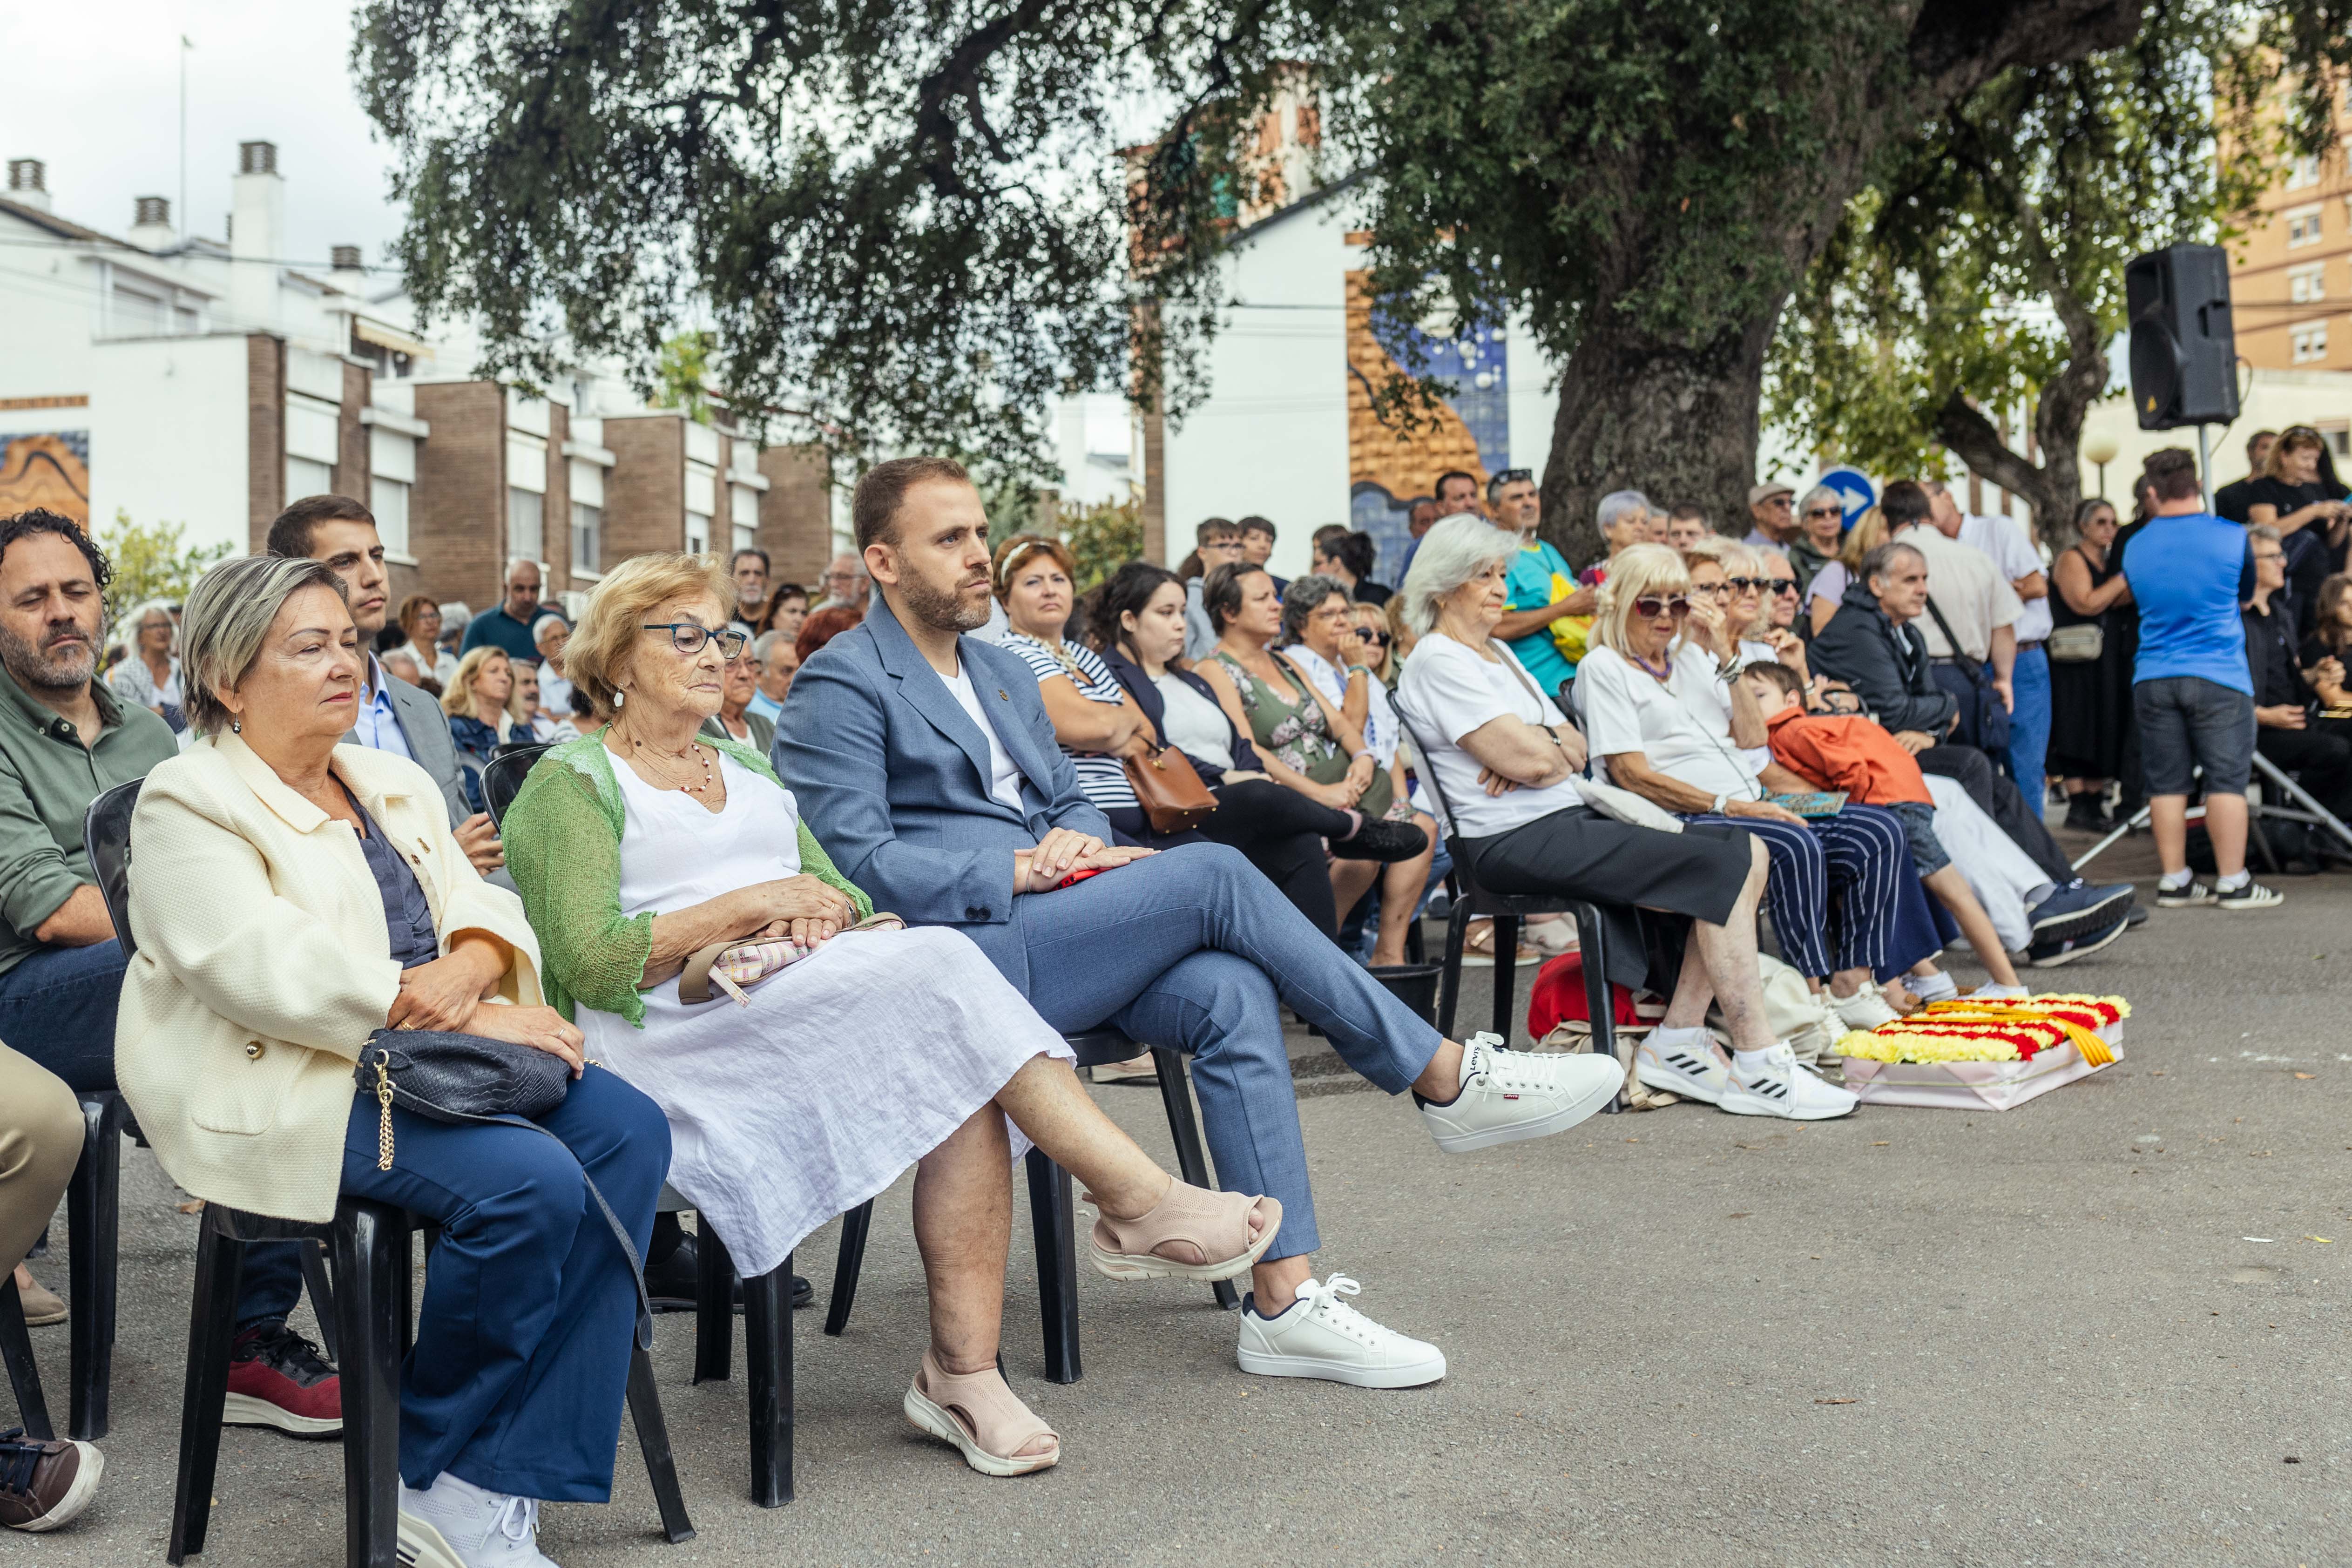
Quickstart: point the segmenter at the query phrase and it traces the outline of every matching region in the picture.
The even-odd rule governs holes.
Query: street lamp
[[[2105,498],[2105,467],[2118,455],[2120,445],[2117,437],[2113,432],[2100,432],[2084,437],[2079,447],[2081,456],[2095,464],[2099,470],[2098,494]]]

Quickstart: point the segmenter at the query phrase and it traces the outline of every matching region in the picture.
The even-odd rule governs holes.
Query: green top
[[[1262,754],[1270,753],[1317,784],[1337,784],[1346,777],[1351,762],[1331,733],[1322,708],[1301,681],[1293,683],[1289,700],[1222,650],[1214,656],[1233,678],[1245,716],[1250,721],[1253,740]],[[1393,785],[1387,772],[1376,768],[1373,779],[1356,806],[1369,819],[1390,815]]]
[[[157,763],[176,754],[176,737],[161,717],[142,707],[123,703],[103,682],[93,681],[91,690],[102,724],[95,745],[86,748],[72,722],[29,697],[13,678],[0,672],[0,974],[46,947],[30,934],[65,903],[78,886],[96,884],[84,843],[84,817],[90,804],[108,789],[145,776]]]
[[[549,1004],[569,1019],[579,1005],[615,1015],[641,1027],[645,1010],[637,991],[652,948],[652,912],[625,918],[620,910],[621,846],[626,821],[623,796],[601,729],[554,746],[531,769],[500,824],[507,862],[541,947],[541,977]],[[841,876],[803,820],[797,826],[801,869],[850,898],[860,920],[873,913],[870,899]],[[698,737],[779,789],[783,788],[766,759],[734,740]]]

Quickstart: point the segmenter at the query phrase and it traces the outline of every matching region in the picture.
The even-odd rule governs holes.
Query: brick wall
[[[605,477],[601,571],[608,571],[631,556],[650,552],[677,552],[685,546],[685,439],[681,415],[661,414],[604,419],[604,445],[617,459]]]
[[[831,554],[831,471],[828,453],[819,445],[766,447],[759,456],[759,469],[771,484],[759,500],[759,542],[772,557],[772,582],[798,584],[820,597],[817,583]]]
[[[418,384],[415,390],[416,416],[429,425],[433,434],[417,447],[417,479],[411,495],[411,553],[418,559],[417,589],[441,601],[462,600],[478,612],[499,602],[506,550],[506,418],[504,388],[493,381]]]
[[[285,404],[286,396],[286,346],[282,338],[256,332],[247,336],[247,472],[249,552],[258,553],[264,550],[269,525],[286,504]]]

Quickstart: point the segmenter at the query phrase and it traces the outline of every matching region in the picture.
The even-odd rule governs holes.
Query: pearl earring
[[[232,718],[232,733],[241,734],[241,719]]]

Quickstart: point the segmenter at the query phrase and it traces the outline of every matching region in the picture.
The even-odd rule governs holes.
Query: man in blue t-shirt
[[[1539,493],[1532,475],[1522,469],[1503,476],[1490,497],[1497,526],[1518,532],[1521,544],[1507,575],[1507,607],[1495,634],[1507,644],[1544,693],[1557,697],[1563,683],[1574,679],[1576,666],[1559,649],[1549,630],[1551,621],[1565,616],[1589,616],[1594,611],[1595,590],[1576,585],[1572,570],[1556,547],[1536,537],[1540,510]]]
[[[2229,909],[2267,908],[2282,902],[2279,894],[2253,881],[2243,865],[2247,831],[2246,792],[2257,735],[2253,691],[2239,605],[2252,592],[2252,563],[2244,529],[2205,511],[2194,458],[2178,447],[2151,454],[2143,478],[2153,496],[2152,516],[2134,540],[2122,565],[2141,620],[2133,690],[2154,832],[2163,869],[2156,903],[2162,909],[2212,903]],[[2208,833],[2220,875],[2211,889],[2195,880],[2186,863],[2186,808],[2194,768],[2201,765]]]

